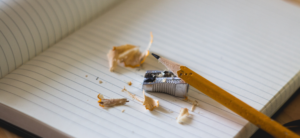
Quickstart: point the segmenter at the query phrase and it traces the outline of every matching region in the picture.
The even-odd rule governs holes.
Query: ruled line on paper
[[[53,34],[54,39],[54,43],[56,43],[57,39],[54,24],[53,26],[53,21],[50,17],[48,13],[49,12],[46,12],[45,8],[38,2],[40,1],[36,1],[36,2],[39,6],[39,8],[40,6],[43,12],[44,12],[50,23],[50,25],[52,29],[52,32],[54,32],[50,34]],[[48,48],[50,45],[51,44],[48,44]],[[39,16],[40,17],[39,13],[37,13]]]
[[[0,47],[3,54],[6,62],[7,72],[5,73],[8,73],[10,69],[9,70],[9,66],[7,58],[5,53],[1,44],[0,43]],[[3,74],[5,74],[4,72]]]
[[[41,16],[37,10],[29,3],[31,2],[29,2],[25,0],[25,1],[27,4],[28,6],[29,4],[30,9],[33,10],[41,22],[42,25],[45,32],[42,34],[46,34],[47,44],[46,43],[46,48],[48,48],[49,47],[51,42],[50,43],[49,33],[44,21],[41,17]],[[44,46],[41,46],[41,52],[45,51],[44,50]]]
[[[1,73],[0,77],[2,78],[2,69],[0,64],[0,75]]]
[[[6,47],[11,47],[14,53],[12,55],[9,51],[5,51],[7,55],[8,61],[15,60],[15,69],[24,63],[28,61],[51,46],[58,41],[70,33],[70,31],[74,31],[85,24],[90,18],[101,12],[102,8],[109,8],[107,7],[117,0],[110,1],[106,1],[102,2],[103,6],[102,7],[94,8],[94,10],[87,8],[93,2],[87,1],[68,1],[64,0],[58,2],[57,0],[53,1],[30,1],[26,0],[16,1],[0,1],[0,5],[4,7],[0,11],[0,27],[4,37],[7,41],[1,41],[1,45],[7,49]],[[13,70],[9,70],[8,72],[2,75],[3,76],[12,71]],[[82,18],[75,18],[79,16],[82,16]],[[69,27],[73,24],[73,28]],[[91,14],[87,14],[88,11]],[[13,69],[12,67],[9,69]]]
[[[9,45],[9,49],[10,49],[10,51],[12,54],[11,55],[13,57],[14,64],[15,66],[14,66],[14,69],[16,69],[16,60],[14,55],[15,55],[9,42],[7,40],[3,33],[2,33],[2,31],[0,31],[1,34],[1,33],[4,39],[4,38],[8,45]],[[7,52],[6,51],[2,51],[7,54]],[[11,70],[8,71],[9,73]],[[1,46],[2,46],[2,45]],[[2,47],[3,48],[3,47]]]
[[[10,18],[10,19],[18,29],[21,34],[24,41],[25,41],[26,49],[27,47],[28,61],[30,58],[30,53],[29,52],[27,40],[25,38],[23,33],[20,28],[16,23],[4,10],[0,9],[6,16]],[[24,61],[23,60],[23,53],[21,51],[20,46],[18,41],[16,39],[17,44],[19,48],[22,60],[22,64],[20,65],[22,65]],[[2,21],[4,20],[0,20],[6,25],[6,27],[10,30],[8,26]],[[12,32],[11,32],[14,37],[15,38],[16,38]]]
[[[14,93],[0,88],[0,90],[8,93],[18,97],[19,98],[23,99],[31,103],[35,104],[35,105],[40,107],[44,109],[45,110],[52,112],[52,113],[57,115],[67,120],[69,120],[69,118],[62,116],[61,115],[56,113],[57,112],[54,112],[49,109],[42,106],[38,103],[36,103],[33,101],[27,99],[22,96],[19,95]],[[77,124],[76,121],[71,121],[76,124]],[[83,127],[85,127],[84,125]],[[88,127],[87,129],[89,129]]]
[[[42,50],[43,45],[43,41],[40,30],[39,30],[35,21],[34,19],[33,21],[33,19],[29,13],[25,10],[23,6],[22,6],[17,2],[14,3],[19,6],[26,14],[28,16],[35,27],[36,31],[37,30],[39,38],[41,39],[39,39],[40,41],[40,46]],[[37,55],[37,49],[35,46],[35,55]],[[33,31],[33,28],[28,29],[30,30],[30,33],[32,29]],[[40,52],[39,50],[38,53]],[[36,35],[35,37],[37,37]]]
[[[72,12],[70,7],[68,3],[66,2],[68,1],[63,1],[65,4],[70,14],[71,20],[73,21],[71,21],[73,25],[72,29],[73,28],[72,30],[71,28],[71,32],[68,33],[73,33],[76,29],[75,25],[76,27],[75,22],[75,21],[73,12]],[[54,0],[57,2],[58,3],[58,0]],[[60,5],[61,5],[61,4],[57,4]]]
[[[51,13],[54,13],[55,19],[59,25],[59,29],[58,29],[60,33],[60,36],[58,38],[59,40],[58,41],[62,39],[63,38],[63,34],[62,31],[63,31],[62,27],[61,22],[57,14],[50,3],[47,1],[45,1],[51,10]],[[39,4],[43,7],[43,9],[45,8],[41,5],[43,4]],[[66,15],[62,12],[62,13],[64,16]],[[51,22],[52,22],[52,21],[50,18]],[[62,11],[61,8],[60,10]],[[49,16],[48,13],[47,15]]]
[[[64,17],[60,17],[64,19],[64,23],[61,23],[60,24],[61,27],[62,25],[63,24],[67,27],[65,28],[67,29],[61,30],[61,36],[60,40],[61,39],[63,38],[63,34],[64,34],[68,35],[70,31],[70,26],[69,28],[70,24],[68,22],[65,11],[63,9],[61,5],[62,4],[59,4],[57,0],[54,0],[54,2],[55,4],[52,3],[54,6],[51,6],[51,2],[50,4],[48,1],[46,1],[49,6],[53,11],[55,15],[56,16],[58,21],[60,22],[60,20],[58,16],[56,15],[59,14],[60,14]],[[56,13],[55,11],[58,11],[53,9],[54,8],[58,8],[60,12]],[[63,28],[62,26],[61,28]]]
[[[3,1],[2,1],[5,5],[5,6],[9,7],[12,11],[13,10],[16,15],[21,19],[23,23],[26,27],[28,31],[29,32],[32,39],[34,48],[34,52],[32,53],[35,53],[34,56],[36,56],[36,48],[36,44],[32,33],[27,24],[24,20],[22,16],[19,16],[21,15],[17,12],[16,11],[16,10],[9,5]],[[30,59],[31,55],[32,54],[29,54],[29,58],[28,61]],[[27,44],[27,39],[26,42]],[[28,50],[28,45],[27,48]]]
[[[16,63],[18,61],[20,61],[22,66],[23,62],[23,55],[21,51],[19,43],[15,36],[15,35],[11,30],[9,26],[8,28],[8,26],[1,18],[0,21],[5,25],[6,29],[8,29],[11,34],[15,40],[15,41],[17,44],[18,50],[20,54],[20,58],[22,59],[16,61],[16,59],[14,53],[12,49],[12,46],[8,40],[8,37],[7,39],[6,34],[5,36],[1,30],[0,32],[5,39],[8,44],[10,48],[13,53],[13,55],[15,63],[15,70],[17,66]]]

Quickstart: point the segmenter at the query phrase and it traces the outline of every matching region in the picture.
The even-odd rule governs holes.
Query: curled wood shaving
[[[130,81],[127,83],[130,87],[132,84],[132,82]]]
[[[140,52],[138,47],[133,45],[128,44],[119,46],[113,47],[113,49],[109,51],[107,55],[109,63],[109,67],[110,71],[113,71],[117,65],[118,64],[122,65],[126,67],[131,67],[133,68],[141,66],[141,65],[149,54],[149,50],[152,44],[153,40],[153,37],[151,32],[150,34],[150,40],[149,44],[147,48],[144,52]]]
[[[146,109],[151,111],[155,108],[159,106],[159,101],[157,100],[155,100],[150,97],[146,96],[144,91],[143,90],[144,98],[143,106],[144,104]]]
[[[180,124],[184,123],[189,115],[188,109],[186,108],[182,108],[180,111],[179,116],[177,118],[177,123],[181,123]]]
[[[116,99],[104,99],[103,95],[102,94],[98,94],[98,96],[97,96],[99,100],[98,99],[99,106],[104,107],[110,107],[118,105],[123,105],[127,102],[129,102],[126,98]]]

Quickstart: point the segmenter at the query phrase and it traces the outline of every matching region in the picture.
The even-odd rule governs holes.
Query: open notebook
[[[43,137],[65,136],[80,137],[206,137],[250,137],[257,128],[242,118],[195,89],[190,87],[188,96],[193,100],[197,100],[199,105],[192,114],[187,124],[181,125],[175,122],[181,108],[190,108],[191,104],[169,95],[148,92],[149,96],[159,100],[160,107],[151,112],[145,109],[142,104],[132,99],[125,93],[121,92],[124,87],[141,98],[143,76],[146,70],[165,70],[153,57],[148,57],[140,70],[122,67],[118,67],[115,72],[109,72],[106,54],[112,47],[127,44],[140,45],[142,50],[146,49],[149,39],[149,33],[153,31],[154,41],[150,51],[187,66],[258,110],[270,116],[291,96],[300,85],[300,49],[299,45],[300,27],[300,9],[281,0],[268,0],[240,1],[236,0],[222,1],[205,0],[201,1],[129,1],[67,0],[36,1],[32,0],[15,1],[1,0],[0,6],[0,118]],[[98,106],[97,96],[100,92],[106,98],[127,98],[131,100],[126,105],[105,109]],[[131,86],[126,85],[130,80],[134,84]],[[101,85],[98,80],[104,81]],[[96,19],[91,21],[97,15]]]

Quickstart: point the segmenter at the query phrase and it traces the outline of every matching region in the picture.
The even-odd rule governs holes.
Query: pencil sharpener
[[[176,76],[170,71],[149,70],[148,70],[145,74],[143,83],[143,87],[144,91],[149,92],[156,92],[169,94],[178,97],[184,97],[187,95],[189,87],[189,84],[185,83],[183,80]]]

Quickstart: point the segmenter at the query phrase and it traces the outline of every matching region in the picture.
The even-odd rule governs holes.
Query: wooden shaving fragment
[[[127,83],[130,87],[132,84],[132,82],[130,81]]]
[[[187,96],[185,96],[185,99],[182,100],[187,101],[189,100]]]
[[[144,52],[140,52],[138,47],[133,45],[128,44],[115,47],[113,47],[113,49],[109,51],[107,55],[109,63],[109,67],[110,71],[113,71],[117,65],[118,64],[122,65],[126,67],[131,67],[133,68],[141,66],[141,65],[149,54],[149,50],[152,44],[153,40],[153,37],[151,32],[150,35],[150,41],[147,48]]]
[[[140,99],[135,95],[131,93],[124,87],[124,89],[122,89],[122,92],[125,92],[131,97],[139,102],[143,103],[143,100]]]
[[[126,92],[129,96],[138,101],[142,103],[144,104],[142,105],[144,105],[146,109],[151,111],[155,108],[159,106],[159,101],[157,100],[155,100],[150,97],[146,96],[144,91],[143,90],[144,100],[139,99],[137,96],[131,93],[124,87],[124,89],[122,89],[122,92]]]
[[[123,108],[122,112],[123,114],[125,110]]]
[[[97,97],[99,100],[98,102],[102,102],[100,101],[105,98],[104,97],[102,94],[98,94]]]
[[[197,105],[198,107],[198,101],[194,100],[194,101],[189,99],[186,95],[184,100],[183,98],[183,100],[188,102],[192,104],[191,111],[193,112],[196,107]]]
[[[180,111],[179,116],[177,118],[177,123],[180,123],[181,124],[185,122],[189,115],[188,109],[186,108],[182,108]]]
[[[150,97],[146,96],[144,91],[143,89],[144,99],[143,106],[144,104],[146,109],[151,111],[155,108],[159,106],[159,101],[157,100],[155,100]]]
[[[195,108],[198,104],[198,103],[196,100],[193,102],[192,108],[191,106],[191,110],[193,113]]]
[[[99,83],[102,84],[103,83],[100,79]]]
[[[99,106],[104,107],[110,107],[118,105],[123,105],[127,102],[129,102],[126,98],[116,99],[104,99],[103,95],[102,94],[98,94],[98,96],[97,96],[99,100],[99,102],[98,100]]]
[[[84,76],[87,77],[88,77],[88,75]]]

